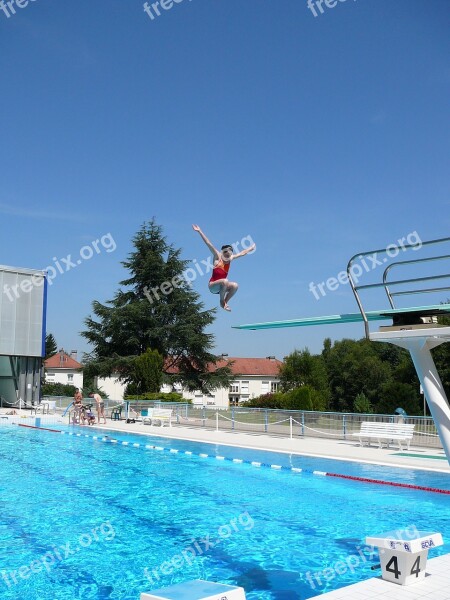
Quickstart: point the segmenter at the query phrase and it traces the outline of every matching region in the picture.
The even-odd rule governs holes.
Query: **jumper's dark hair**
[[[223,250],[227,248],[231,248],[229,249],[233,250],[232,245],[226,244],[227,245],[223,245],[221,248],[221,250]]]

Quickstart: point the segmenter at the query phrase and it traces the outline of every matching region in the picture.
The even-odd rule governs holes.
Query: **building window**
[[[229,385],[231,386],[230,387],[229,392],[232,393],[239,393],[239,383],[233,383]]]
[[[68,382],[71,383],[73,382],[73,374],[68,374]]]
[[[55,377],[55,373],[47,373],[46,377],[49,378],[53,378]]]
[[[277,382],[271,382],[271,391],[272,393],[276,393],[278,391],[278,387],[279,383]]]
[[[241,394],[246,394],[246,396],[249,392],[249,381],[242,381],[241,384]]]
[[[263,381],[261,385],[261,392],[262,394],[266,394],[269,393],[269,382],[267,381]]]
[[[244,403],[248,402],[250,398],[249,395],[241,395],[240,400],[241,405],[243,403]]]

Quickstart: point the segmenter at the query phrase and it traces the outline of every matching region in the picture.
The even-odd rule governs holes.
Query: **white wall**
[[[96,378],[96,383],[97,387],[101,389],[105,393],[109,399],[121,401],[124,399],[124,392],[127,384],[118,381],[117,377],[109,377],[107,378]]]
[[[75,371],[71,369],[50,369],[46,372],[45,379],[46,383],[60,383],[66,385],[73,385],[78,388],[83,388],[83,372]],[[71,374],[72,378],[69,378]]]

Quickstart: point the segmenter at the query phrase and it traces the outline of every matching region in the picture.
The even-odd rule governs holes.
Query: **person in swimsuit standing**
[[[212,275],[209,281],[209,288],[212,293],[220,295],[220,304],[223,309],[230,311],[228,303],[231,298],[237,292],[238,284],[228,280],[228,274],[232,259],[233,260],[254,251],[256,247],[255,244],[237,254],[233,254],[233,249],[231,245],[226,245],[222,246],[220,251],[216,249],[202,231],[198,225],[192,225],[193,229],[199,233],[205,243],[213,254],[213,270]]]
[[[104,411],[105,405],[105,404],[102,398],[98,393],[93,393],[93,392],[89,394],[89,397],[93,398],[96,403],[98,419],[98,423],[100,423],[100,417],[103,417],[104,421],[104,424],[106,424],[106,419]]]

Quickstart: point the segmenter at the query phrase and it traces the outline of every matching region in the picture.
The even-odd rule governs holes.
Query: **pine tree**
[[[161,228],[153,219],[142,226],[133,239],[134,250],[122,264],[131,273],[128,278],[120,282],[121,287],[112,299],[103,304],[96,300],[92,304],[94,317],[90,316],[84,321],[88,329],[81,334],[93,345],[94,351],[85,357],[85,374],[107,376],[117,371],[123,380],[130,380],[136,358],[149,350],[156,350],[164,358],[163,369],[166,382],[179,382],[189,390],[201,389],[205,392],[229,385],[231,370],[227,367],[217,368],[211,372],[208,368],[219,359],[211,352],[214,342],[214,336],[204,330],[214,322],[215,309],[206,311],[198,295],[183,276],[188,264],[186,260],[181,260],[181,251],[168,244]]]
[[[58,350],[57,343],[53,335],[53,334],[50,333],[46,335],[45,344],[45,360],[57,353]]]

